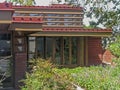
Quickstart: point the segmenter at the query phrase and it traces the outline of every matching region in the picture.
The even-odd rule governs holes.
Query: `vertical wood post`
[[[77,44],[77,61],[78,65],[83,66],[84,66],[84,37],[78,37]]]
[[[52,57],[53,63],[57,62],[55,60],[56,48],[56,41],[54,36],[52,42],[53,43],[52,48]]]
[[[65,61],[64,60],[64,39],[65,38],[61,37],[61,46],[60,44],[61,48],[61,65],[64,65]]]
[[[85,56],[85,65],[88,66],[88,37],[85,37],[85,54],[84,52]]]
[[[72,39],[73,38],[69,37],[69,64],[72,64]]]
[[[43,37],[44,47],[44,55],[43,55],[46,60],[47,57],[47,48],[46,37]]]

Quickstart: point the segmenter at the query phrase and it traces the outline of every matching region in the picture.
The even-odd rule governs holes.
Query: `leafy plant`
[[[109,47],[110,50],[115,56],[120,57],[120,36],[117,36],[117,40],[115,42],[110,44]]]
[[[46,60],[39,58],[37,59],[31,60],[31,64],[30,68],[32,68],[31,72],[28,73],[27,71],[26,75],[26,79],[24,80],[23,81],[25,85],[20,89],[25,90],[74,90],[74,88],[70,81],[72,80],[68,74],[64,72],[59,72],[58,74],[57,70],[58,69],[54,67],[56,66],[52,64],[51,65],[50,60]]]
[[[32,64],[31,65],[32,71],[28,73],[26,73],[26,79],[22,81],[26,84],[22,87],[22,90],[75,90],[74,84],[86,89],[87,90],[120,90],[120,58],[118,58],[113,61],[116,63],[117,63],[117,65],[113,67],[111,66],[105,66],[103,67],[102,65],[98,66],[83,67],[79,67],[71,69],[67,68],[56,68],[56,66],[52,64],[51,64],[49,60],[40,59],[32,60]]]
[[[102,65],[98,66],[83,67],[79,67],[72,69],[60,69],[60,71],[69,73],[69,76],[70,74],[73,79],[74,77],[74,82],[78,83],[76,84],[86,89],[87,90],[120,90],[120,77],[119,79],[120,75],[120,59],[118,59],[113,61],[117,62],[117,66],[114,67],[108,66],[103,67]]]

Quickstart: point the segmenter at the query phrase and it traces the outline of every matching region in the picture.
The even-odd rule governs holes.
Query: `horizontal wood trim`
[[[106,33],[104,32],[105,33],[99,32],[100,33],[96,32],[84,32],[86,33],[82,32],[40,32],[38,33],[31,34],[28,36],[57,36],[55,37],[60,36],[89,36],[102,37],[107,37],[113,35],[111,33],[107,32]]]
[[[41,25],[44,27],[51,27],[49,28],[54,27],[72,27],[76,28],[76,27],[80,28],[84,26],[82,25],[67,25],[69,26],[61,25]]]
[[[33,29],[27,28],[29,29],[19,28],[15,28],[15,31],[33,31],[31,32],[36,31],[42,31],[42,29],[38,29],[34,28]]]
[[[30,14],[28,13],[33,14],[37,14],[35,13],[40,14],[68,14],[66,15],[70,14],[74,14],[75,16],[75,14],[82,15],[84,13],[80,12],[73,12],[75,13],[71,12],[59,12],[61,11],[57,12],[46,12],[34,11],[15,11],[15,13],[23,13],[23,14],[27,13]]]
[[[7,30],[11,30],[15,31],[13,30],[18,31],[34,31],[32,32],[37,31],[42,31],[42,25],[41,24],[37,24],[25,23],[24,24],[20,23],[12,23],[9,27],[10,28]]]
[[[0,20],[0,24],[9,24],[13,21],[10,20]]]
[[[49,23],[47,22],[52,23],[57,23],[55,22],[60,23],[82,23],[82,21],[62,21],[58,20],[60,21],[55,20],[53,21],[42,21],[45,23]]]
[[[82,19],[84,17],[79,16],[81,17],[75,16],[76,17],[70,16],[69,17],[63,16],[65,17],[61,16],[46,16],[43,18],[51,18],[52,19],[53,18],[60,19],[58,18],[62,19],[60,18],[67,19]]]
[[[37,7],[39,8],[32,7],[34,8],[28,7],[22,7],[21,9],[21,6],[19,7],[20,6],[16,7],[15,5],[15,8],[13,6],[13,10],[14,8],[16,12],[17,11],[47,11],[45,12],[54,11],[67,11],[65,12],[70,11],[76,12],[74,11],[83,12],[83,9],[78,8],[80,7],[76,8],[75,6],[75,8],[71,8],[70,6],[70,8],[66,7],[68,8],[57,8],[59,7],[55,8],[56,7],[51,8],[47,7],[48,8],[44,7],[46,8],[42,7],[41,8]]]
[[[34,17],[39,18],[44,17],[46,19],[48,18],[53,19],[51,18],[58,19],[62,19],[60,18],[65,19],[82,19],[84,17],[80,16],[68,16],[70,17],[65,16],[61,15],[63,16],[22,16],[25,17],[30,17],[28,18]],[[22,17],[20,16],[14,16],[17,17]]]

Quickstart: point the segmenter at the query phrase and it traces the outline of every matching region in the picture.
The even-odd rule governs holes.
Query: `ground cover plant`
[[[38,59],[31,65],[33,65],[32,72],[26,74],[26,78],[27,79],[23,80],[25,84],[22,88],[22,90],[57,90],[75,90],[74,84],[80,86],[86,90],[120,90],[120,59],[114,60],[115,64],[116,63],[118,64],[115,66],[103,66],[101,65],[97,66],[83,67],[79,67],[71,69],[67,68],[59,68],[61,69],[54,67],[56,66],[52,64],[48,61],[43,60],[39,59]]]
[[[73,77],[75,83],[80,86],[86,89],[87,90],[120,90],[120,59],[116,60],[118,61],[115,60],[117,64],[117,65],[113,67],[111,66],[105,66],[103,67],[102,65],[98,66],[82,67],[78,67],[73,69],[69,69],[63,68],[65,69],[60,69],[60,73],[62,70],[62,72],[66,72]]]

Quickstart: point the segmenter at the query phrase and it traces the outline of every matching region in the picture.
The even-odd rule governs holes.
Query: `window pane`
[[[0,81],[3,76],[6,78],[2,81],[2,86],[0,86],[0,88],[12,87],[12,63],[11,48],[11,34],[0,34]]]

